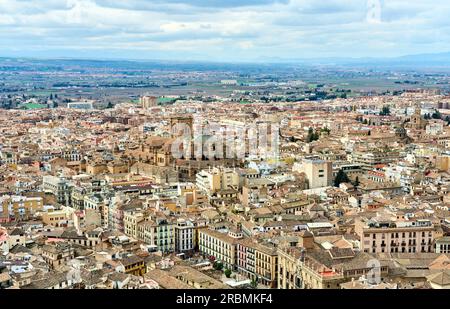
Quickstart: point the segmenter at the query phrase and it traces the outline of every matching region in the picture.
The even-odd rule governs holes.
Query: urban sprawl
[[[302,100],[273,99],[266,88],[295,89],[302,83],[275,83],[258,85],[265,88],[265,98],[253,98],[249,92],[215,93],[199,92],[187,96],[153,94],[151,87],[131,100],[90,97],[84,94],[78,98],[66,99],[60,94],[31,95],[19,94],[22,88],[1,93],[0,130],[0,288],[13,289],[416,289],[450,289],[450,97],[439,89],[418,89],[416,84],[403,91],[352,95],[353,91],[333,90],[333,96],[314,86]],[[215,83],[218,90],[243,86],[235,79],[224,79]],[[75,92],[75,87],[61,83],[57,89]]]

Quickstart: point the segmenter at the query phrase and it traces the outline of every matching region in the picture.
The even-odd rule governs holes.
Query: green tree
[[[441,114],[438,110],[435,110],[435,111],[432,115],[431,117],[434,119],[441,119],[442,115]]]
[[[389,106],[383,106],[382,111],[381,110],[380,115],[385,116],[387,116],[391,114]]]
[[[313,130],[314,129],[310,127],[308,131],[308,134],[306,140],[307,143],[311,143],[311,142],[319,140],[320,136],[318,132]]]
[[[338,188],[341,183],[351,182],[350,181],[346,173],[341,169],[340,169],[336,176],[334,183],[334,186]]]
[[[217,262],[214,262],[213,267],[216,271],[217,270],[221,271],[223,268],[223,263],[219,262],[215,261]]]
[[[232,273],[232,271],[230,269],[226,268],[224,272],[225,276],[228,278],[230,278]]]
[[[356,176],[354,184],[355,187],[358,187],[360,185],[360,181],[358,176]]]

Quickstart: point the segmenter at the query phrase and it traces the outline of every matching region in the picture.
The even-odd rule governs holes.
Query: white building
[[[178,219],[175,228],[175,251],[181,253],[188,252],[194,250],[194,225],[191,221],[183,219]]]
[[[199,189],[208,194],[211,195],[220,190],[235,189],[239,188],[240,181],[240,177],[238,172],[233,169],[221,168],[212,168],[214,169],[200,171],[196,176],[196,183]]]

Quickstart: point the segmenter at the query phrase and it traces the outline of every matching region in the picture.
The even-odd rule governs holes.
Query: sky
[[[17,57],[120,59],[130,59],[205,60],[235,62],[246,61],[271,61],[312,58],[333,58],[392,57],[415,54],[450,52],[450,1],[446,0],[216,0],[0,0],[0,56]]]

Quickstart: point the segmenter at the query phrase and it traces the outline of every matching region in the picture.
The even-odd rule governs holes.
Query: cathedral
[[[416,106],[416,108],[414,114],[411,116],[409,126],[410,128],[418,130],[425,130],[425,129],[427,125],[427,120],[423,119],[421,115],[421,111],[420,107]]]

